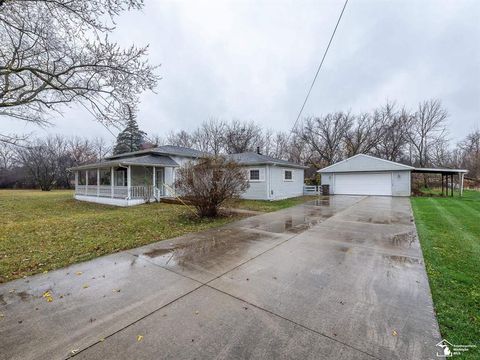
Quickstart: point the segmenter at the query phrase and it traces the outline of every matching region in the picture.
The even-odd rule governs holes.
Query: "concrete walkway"
[[[71,356],[82,359],[241,359],[246,358],[269,359],[435,359],[435,345],[440,339],[421,253],[408,198],[335,196],[277,212],[248,218],[221,228],[193,234],[93,260],[56,271],[0,285],[0,359],[62,359]],[[48,290],[52,298],[42,296]]]

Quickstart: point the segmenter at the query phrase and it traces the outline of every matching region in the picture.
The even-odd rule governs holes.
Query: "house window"
[[[106,170],[102,169],[100,171],[100,185],[110,185],[111,183],[111,173],[110,169]]]
[[[249,171],[249,180],[259,181],[260,179],[260,170],[258,169],[253,169]]]
[[[123,168],[119,169],[118,168],[115,172],[115,186],[127,186],[127,170]]]
[[[284,173],[284,180],[287,181],[292,181],[293,179],[293,174],[292,170],[285,170]]]

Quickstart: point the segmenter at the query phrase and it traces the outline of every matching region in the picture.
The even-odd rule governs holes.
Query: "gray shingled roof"
[[[119,159],[108,160],[90,164],[83,165],[71,168],[69,170],[84,170],[88,169],[116,166],[140,165],[151,166],[166,166],[177,167],[180,165],[168,156],[147,154],[142,156],[133,156],[125,158]]]
[[[208,155],[208,153],[193,149],[184,147],[169,145],[159,146],[159,147],[142,150],[134,152],[125,153],[114,155],[106,158],[109,159],[117,159],[140,155],[143,154],[173,155],[196,158]]]
[[[300,168],[309,168],[305,166],[284,160],[275,158],[268,156],[256,153],[257,152],[246,152],[244,153],[231,154],[227,156],[242,165],[264,165],[262,164],[279,165]]]

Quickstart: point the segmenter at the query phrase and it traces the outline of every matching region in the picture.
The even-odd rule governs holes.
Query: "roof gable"
[[[383,171],[390,171],[413,170],[414,168],[410,166],[364,154],[358,154],[349,158],[319,170],[318,172],[324,173],[335,172],[360,172]]]

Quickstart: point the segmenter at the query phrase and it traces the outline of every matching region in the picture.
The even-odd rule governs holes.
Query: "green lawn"
[[[0,190],[0,283],[17,278],[57,268],[103,255],[196,231],[218,226],[233,220],[236,217],[225,217],[213,220],[199,220],[192,217],[189,208],[179,205],[155,203],[126,208],[116,207],[76,201],[72,197],[72,191],[57,191],[47,192],[23,190]]]
[[[281,200],[276,201],[260,200],[244,200],[246,199],[237,200],[233,205],[233,207],[249,210],[264,212],[270,212],[279,210],[301,204],[307,201],[317,199],[319,196],[302,196],[298,197]]]
[[[72,191],[56,191],[46,192],[27,190],[0,190],[0,283],[25,276],[58,268],[74,263],[91,259],[103,255],[182,235],[188,233],[219,226],[239,218],[239,215],[212,219],[199,220],[192,216],[192,208],[180,205],[154,203],[125,208],[75,201]],[[260,211],[272,211],[295,205],[311,198],[305,197],[274,202],[243,200],[237,201],[235,207]]]
[[[424,256],[435,308],[442,336],[453,344],[477,344],[477,349],[465,354],[461,358],[480,358],[480,221],[480,192],[470,191],[465,191],[463,198],[457,197],[449,198],[415,197],[411,199],[417,227]]]

